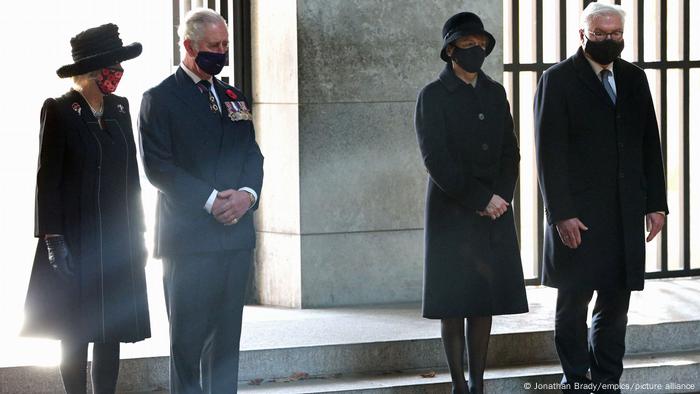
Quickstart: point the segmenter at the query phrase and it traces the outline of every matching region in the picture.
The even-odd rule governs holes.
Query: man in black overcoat
[[[245,291],[255,243],[253,211],[257,206],[263,179],[263,157],[256,142],[249,104],[239,90],[215,78],[225,65],[229,40],[228,28],[220,15],[208,9],[196,9],[187,14],[179,32],[185,56],[177,72],[143,95],[139,124],[145,173],[158,191],[155,254],[163,259],[165,297],[169,316],[171,349],[170,393],[236,393],[240,333]]]
[[[667,212],[664,172],[657,122],[647,79],[643,70],[619,58],[623,45],[624,11],[617,6],[592,3],[583,12],[580,33],[581,45],[576,54],[547,70],[540,79],[535,99],[535,128],[538,173],[548,225],[545,232],[543,260],[543,284],[558,288],[555,324],[555,340],[564,375],[562,380],[564,392],[619,392],[618,384],[622,373],[628,308],[631,290],[643,290],[645,267],[644,225],[649,233],[646,240],[650,241],[661,231]],[[589,337],[586,323],[588,308],[594,290],[597,294]]]

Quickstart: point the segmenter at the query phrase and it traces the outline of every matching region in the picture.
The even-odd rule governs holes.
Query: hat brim
[[[120,63],[120,62],[132,59],[140,55],[142,51],[142,45],[137,42],[131,44],[112,51],[102,53],[81,59],[73,64],[62,66],[56,71],[58,76],[62,78],[70,77],[83,74]]]
[[[448,45],[452,43],[458,39],[464,37],[471,35],[482,35],[487,37],[488,42],[485,51],[487,56],[491,53],[495,46],[496,42],[494,36],[490,33],[485,30],[457,30],[446,37],[443,42],[444,42],[440,55],[441,59],[446,62],[450,62],[450,59],[446,51]]]

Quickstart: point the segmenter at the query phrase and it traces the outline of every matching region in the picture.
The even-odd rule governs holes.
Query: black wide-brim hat
[[[64,78],[83,74],[116,64],[136,57],[140,55],[142,51],[142,46],[138,41],[124,47],[120,38],[117,25],[109,23],[94,28],[88,29],[78,34],[70,40],[72,50],[73,64],[63,66],[56,71],[60,78]]]
[[[447,55],[446,50],[448,45],[460,38],[470,35],[482,35],[486,37],[488,41],[487,46],[485,51],[487,56],[491,53],[495,46],[496,42],[494,36],[484,29],[482,21],[476,14],[469,12],[462,12],[454,15],[446,21],[442,29],[443,44],[440,55],[441,59],[448,63],[451,60]]]

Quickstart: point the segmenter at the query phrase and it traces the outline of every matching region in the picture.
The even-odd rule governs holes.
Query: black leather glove
[[[48,252],[48,259],[53,269],[63,276],[70,277],[74,275],[72,260],[71,256],[64,238],[65,237],[61,235],[47,237],[45,240]]]

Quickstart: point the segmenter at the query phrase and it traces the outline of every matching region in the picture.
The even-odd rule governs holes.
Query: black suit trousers
[[[252,249],[171,256],[163,259],[164,287],[170,327],[170,392],[174,394],[237,393],[239,350],[243,309],[247,282],[252,261]]]
[[[587,325],[588,306],[592,298],[594,290],[567,289],[563,288],[558,290],[555,323],[555,342],[557,351],[563,370],[562,386],[564,392],[581,393],[591,393],[590,387],[597,387],[595,392],[619,392],[618,384],[623,371],[623,359],[625,352],[625,338],[630,295],[630,290],[598,290],[589,333]],[[590,378],[587,376],[590,369]]]

